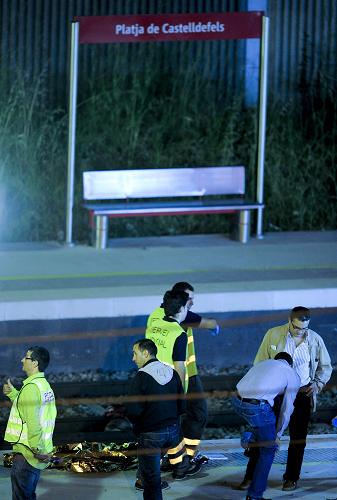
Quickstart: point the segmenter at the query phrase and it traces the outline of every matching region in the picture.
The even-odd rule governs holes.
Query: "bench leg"
[[[238,241],[242,243],[247,243],[250,237],[250,210],[242,210],[233,214],[230,229],[230,235],[231,239]]]
[[[238,240],[242,243],[247,243],[250,237],[250,211],[248,210],[241,210],[239,214],[238,235]]]
[[[104,215],[97,215],[96,218],[95,239],[95,245],[96,249],[106,249],[107,245],[108,233],[108,216]]]

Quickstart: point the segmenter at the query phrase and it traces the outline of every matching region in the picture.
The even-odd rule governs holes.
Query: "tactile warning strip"
[[[245,466],[248,461],[247,457],[241,452],[226,453],[224,450],[223,454],[217,453],[208,453],[209,461],[206,465],[208,467],[218,467],[226,465],[235,466]],[[304,462],[333,462],[337,463],[337,449],[331,448],[320,448],[316,449],[305,449]],[[287,450],[281,450],[276,453],[273,464],[285,464],[287,459]]]

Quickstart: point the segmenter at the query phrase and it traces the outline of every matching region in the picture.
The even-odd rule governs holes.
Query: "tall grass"
[[[87,241],[87,213],[81,208],[82,196],[82,171],[91,169],[247,164],[248,193],[253,198],[255,191],[256,137],[256,111],[244,108],[242,99],[218,94],[213,82],[202,77],[196,68],[191,67],[182,74],[142,68],[132,76],[116,71],[112,77],[92,81],[81,91],[78,109],[76,186],[76,200],[74,212],[74,234],[76,240]],[[66,165],[67,151],[67,113],[63,110],[46,107],[44,96],[45,83],[42,77],[33,82],[20,78],[7,92],[0,93],[0,202],[4,198],[5,213],[1,214],[0,241],[39,240],[54,240],[61,236],[65,222]],[[336,149],[337,131],[335,99],[320,98],[308,92],[306,102],[270,103],[268,112],[265,181],[265,230],[299,230],[336,228]],[[228,216],[188,216],[119,220],[111,224],[112,234],[120,236],[214,232],[227,231]]]
[[[64,209],[66,145],[65,140],[66,124],[65,117],[57,110],[46,109],[44,105],[44,82],[42,76],[32,84],[23,78],[18,79],[7,91],[0,94],[0,179],[2,202],[2,208],[0,228],[0,241],[10,241],[52,239],[57,238],[57,231],[63,230],[64,220]]]

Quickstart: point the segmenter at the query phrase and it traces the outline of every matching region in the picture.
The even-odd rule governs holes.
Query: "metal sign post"
[[[269,18],[263,16],[262,23],[262,35],[261,44],[260,67],[260,79],[259,102],[259,117],[258,140],[257,172],[257,179],[256,198],[258,203],[263,203],[264,197],[264,174],[265,152],[266,126],[267,98],[267,84],[268,62],[268,45],[269,23]],[[263,208],[258,208],[257,215],[257,229],[256,234],[258,239],[263,239]]]
[[[77,100],[78,78],[78,62],[79,40],[79,23],[77,22],[72,23],[71,38],[70,80],[69,105],[68,147],[68,156],[67,169],[68,173],[67,188],[66,226],[66,245],[73,246],[72,238],[73,218],[74,190],[75,168],[76,124],[76,108]]]

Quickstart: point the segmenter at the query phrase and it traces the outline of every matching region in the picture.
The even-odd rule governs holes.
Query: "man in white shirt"
[[[264,361],[253,366],[237,384],[237,397],[233,398],[233,404],[235,411],[250,424],[254,431],[254,438],[258,451],[252,472],[252,477],[245,500],[258,500],[263,499],[263,494],[266,488],[268,477],[273,461],[278,442],[288,424],[294,407],[293,403],[300,385],[300,378],[292,367],[293,361],[290,355],[285,352],[280,352],[272,359]],[[284,396],[277,420],[273,410],[274,400],[278,395]]]

